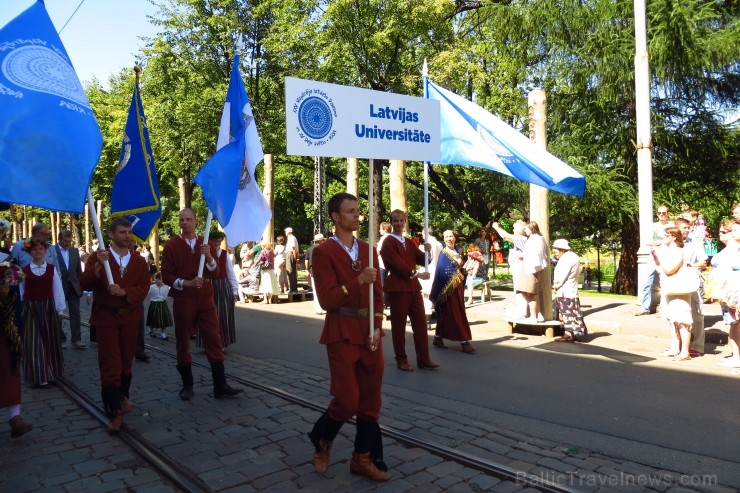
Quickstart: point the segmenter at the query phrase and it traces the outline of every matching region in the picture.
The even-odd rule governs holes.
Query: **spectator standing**
[[[488,279],[488,274],[490,262],[490,257],[492,250],[491,241],[486,230],[482,228],[479,232],[479,237],[474,240],[473,244],[478,247],[482,257],[481,264],[477,273],[477,277],[481,277],[485,283]]]
[[[673,357],[675,361],[691,360],[691,356],[689,351],[691,336],[692,314],[691,301],[694,295],[690,294],[678,295],[665,293],[666,289],[662,289],[663,293],[661,303],[661,315],[668,320],[671,326],[671,347],[659,355]],[[670,227],[665,230],[664,244],[656,249],[650,250],[661,278],[661,287],[667,286],[668,277],[677,275],[680,270],[687,267],[685,256],[687,252],[683,250],[684,246],[684,236],[680,228],[682,224],[688,227],[688,222],[680,219],[676,221],[679,227]]]
[[[430,360],[426,318],[419,279],[428,279],[431,275],[427,272],[417,272],[417,265],[424,265],[425,253],[421,251],[408,239],[403,236],[407,220],[406,212],[397,209],[392,212],[390,218],[393,231],[384,242],[381,255],[385,266],[389,273],[385,283],[384,291],[388,293],[390,308],[392,339],[398,369],[405,371],[413,371],[413,367],[409,364],[405,348],[405,331],[407,317],[411,321],[417,365],[420,369],[438,369],[439,365]],[[428,252],[432,247],[427,243],[424,248]]]
[[[676,219],[675,224],[679,229],[682,235],[684,260],[687,266],[696,268],[700,273],[706,269],[708,256],[706,254],[703,241],[703,234],[701,241],[691,236],[691,220],[686,218],[692,216],[691,209],[684,213],[681,218]],[[705,334],[703,310],[703,293],[704,287],[703,276],[699,275],[700,282],[698,291],[690,298],[690,304],[692,317],[691,336],[691,347],[689,352],[692,357],[703,356],[705,349]]]
[[[324,327],[319,343],[326,345],[331,381],[332,401],[308,435],[315,448],[311,462],[317,472],[322,474],[328,471],[333,442],[344,423],[356,415],[356,434],[349,472],[377,481],[387,481],[390,477],[383,459],[382,439],[378,423],[381,403],[381,391],[384,366],[382,344],[382,286],[376,269],[369,267],[370,245],[354,238],[353,233],[359,229],[359,208],[357,198],[347,193],[340,193],[329,199],[328,212],[335,226],[335,233],[331,240],[317,247],[313,256],[313,265],[320,303],[327,311]],[[368,315],[370,289],[374,292],[373,318]]]
[[[647,315],[653,312],[652,307],[652,301],[653,293],[658,284],[658,277],[652,255],[650,255],[648,262],[648,274],[642,289],[641,310],[636,313],[636,316]],[[653,224],[651,241],[647,243],[651,247],[656,247],[662,244],[665,237],[665,228],[674,226],[673,222],[669,220],[669,210],[667,205],[663,204],[658,207],[657,211],[658,221]]]
[[[47,244],[47,250],[44,261],[50,264],[56,265],[54,254],[53,250],[49,248],[49,242],[51,235],[49,228],[43,223],[35,223],[32,229],[30,238],[20,240],[14,243],[9,254],[15,259],[17,265],[22,268],[32,263],[32,257],[25,247],[28,241],[41,241]]]
[[[452,230],[446,230],[443,235],[445,246],[436,265],[435,279],[430,295],[430,300],[434,302],[437,315],[437,322],[433,346],[442,349],[448,349],[443,340],[461,341],[461,351],[465,353],[475,353],[475,348],[469,342],[472,338],[470,327],[465,310],[464,299],[465,271],[461,254],[456,250],[456,235]]]
[[[524,254],[524,248],[527,241],[527,236],[523,233],[527,223],[521,220],[516,220],[513,225],[513,231],[511,234],[502,229],[497,222],[493,222],[492,226],[501,237],[512,245],[509,251],[508,260],[510,272],[512,276],[514,295],[514,309],[511,318],[518,319],[526,317],[528,309],[527,301],[521,289],[523,275],[522,266]]]
[[[80,284],[82,273],[80,254],[78,249],[72,246],[72,233],[68,230],[61,230],[58,234],[58,243],[53,247],[55,251],[56,265],[60,276],[69,315],[69,321],[72,347],[76,349],[86,349],[86,344],[81,341],[81,328],[80,299],[83,293]],[[66,341],[66,334],[62,333],[61,341]]]
[[[430,246],[428,266],[426,271],[430,274],[430,279],[418,279],[422,287],[422,294],[428,299],[433,285],[437,262],[444,248],[444,244],[438,240],[434,234],[433,228],[429,226],[427,234],[428,242]],[[419,249],[423,250],[424,246],[420,244]]]
[[[539,229],[538,224],[534,221],[529,221],[526,225],[524,231],[528,238],[524,250],[524,255],[522,265],[522,283],[519,289],[523,292],[529,308],[529,317],[526,321],[530,323],[535,323],[544,321],[544,315],[540,312],[539,299],[541,294],[542,284],[542,278],[549,264],[549,257],[547,244]]]
[[[484,267],[483,256],[479,249],[479,247],[473,244],[468,246],[467,255],[467,259],[463,265],[463,269],[466,276],[465,279],[465,286],[468,291],[468,297],[467,304],[473,304],[473,292],[475,287],[485,280],[480,274]]]
[[[558,261],[555,267],[552,285],[552,289],[555,290],[560,322],[564,330],[563,336],[556,338],[555,342],[569,342],[582,341],[588,331],[584,321],[580,301],[578,295],[578,280],[580,268],[580,260],[577,254],[573,252],[567,240],[563,239],[556,239],[553,244],[554,254]]]
[[[297,239],[293,234],[293,230],[291,227],[287,227],[284,232],[286,236],[285,255],[286,272],[287,272],[289,287],[289,293],[294,294],[298,292],[297,281],[297,263],[299,255],[299,244]]]
[[[324,243],[326,239],[323,234],[319,233],[314,236],[312,247],[311,245],[305,253],[305,266],[308,273],[309,279],[313,294],[313,301],[315,313],[321,315],[325,313],[319,302],[316,289],[315,280],[313,274],[313,263],[312,259],[315,248]]]
[[[241,393],[241,389],[234,389],[226,382],[223,351],[219,334],[219,325],[211,281],[219,271],[214,257],[215,249],[204,243],[203,238],[196,233],[197,220],[193,211],[187,208],[180,211],[179,218],[181,233],[166,242],[162,255],[162,280],[171,287],[170,294],[173,298],[173,306],[177,347],[177,368],[182,380],[182,388],[179,394],[182,400],[190,400],[194,397],[192,366],[192,356],[190,350],[190,335],[194,327],[198,327],[204,340],[205,352],[211,367],[215,398],[231,397]],[[201,277],[198,272],[201,254],[205,256],[204,272]]]
[[[36,388],[47,388],[49,383],[63,372],[64,367],[60,337],[60,327],[65,305],[64,293],[59,276],[55,272],[54,264],[46,262],[48,246],[45,240],[33,238],[24,242],[24,251],[29,254],[32,260],[30,264],[23,267],[24,281],[22,298],[21,317],[23,321],[23,345],[25,382],[33,383]]]
[[[84,289],[93,291],[95,302],[89,321],[95,325],[102,398],[106,415],[111,419],[108,430],[119,431],[122,425],[124,413],[131,412],[130,389],[132,378],[132,362],[136,348],[136,343],[143,317],[143,302],[149,290],[150,282],[149,268],[145,260],[133,248],[132,225],[127,219],[120,217],[112,220],[109,226],[109,234],[112,241],[108,249],[99,249],[89,257],[81,282]],[[103,265],[109,261],[114,283],[109,284]]]
[[[275,269],[278,279],[278,283],[280,290],[280,294],[290,290],[286,267],[286,256],[285,237],[281,235],[276,238],[276,244],[274,249],[275,257]]]
[[[724,324],[728,327],[729,343],[731,354],[719,362],[720,366],[732,368],[740,368],[740,352],[738,352],[738,344],[740,340],[736,307],[731,308],[725,300],[725,291],[729,292],[740,286],[733,286],[737,281],[737,276],[740,271],[740,235],[740,225],[729,219],[725,219],[719,224],[718,235],[720,242],[724,244],[724,248],[711,259],[712,270],[710,279],[713,287],[711,299],[719,299],[721,307]]]
[[[262,248],[257,261],[260,267],[260,285],[259,290],[263,297],[263,303],[270,304],[275,303],[277,299],[278,288],[277,279],[275,272],[275,257],[273,245],[265,240],[262,244]]]

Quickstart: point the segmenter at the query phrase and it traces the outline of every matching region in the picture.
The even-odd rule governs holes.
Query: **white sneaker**
[[[545,320],[542,314],[538,314],[537,318],[537,322],[544,322]]]

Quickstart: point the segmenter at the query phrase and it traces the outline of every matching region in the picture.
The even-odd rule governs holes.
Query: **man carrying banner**
[[[109,431],[119,431],[122,425],[123,414],[132,411],[128,401],[132,375],[132,362],[134,355],[139,324],[143,317],[143,301],[148,293],[150,284],[147,262],[137,253],[129,251],[132,241],[132,223],[124,218],[115,218],[110,223],[109,232],[112,242],[109,249],[100,248],[89,257],[80,281],[82,289],[93,292],[95,301],[89,323],[95,326],[102,394],[105,412],[110,419]],[[103,265],[110,260],[113,283],[109,283],[103,271]]]
[[[376,481],[387,481],[390,477],[383,459],[381,435],[378,423],[381,401],[381,390],[384,365],[381,339],[383,314],[382,286],[376,269],[369,266],[369,245],[355,238],[352,233],[359,229],[359,208],[357,198],[347,192],[333,195],[328,204],[328,211],[335,226],[335,235],[314,249],[312,260],[315,283],[320,304],[327,312],[320,342],[326,346],[330,370],[332,399],[327,409],[315,424],[309,436],[315,447],[312,462],[317,473],[327,473],[333,442],[344,422],[355,416],[357,429],[354,450],[350,464],[350,471]],[[368,313],[370,289],[373,289],[374,300],[372,320]],[[373,335],[369,336],[370,323],[374,326]]]
[[[232,388],[225,380],[224,354],[219,333],[219,324],[211,281],[218,274],[218,266],[215,260],[215,247],[208,245],[196,232],[197,220],[193,210],[187,208],[180,211],[179,218],[181,234],[173,237],[165,244],[162,254],[162,280],[171,287],[169,294],[173,299],[173,311],[175,326],[177,354],[177,367],[182,379],[182,388],[179,395],[182,400],[191,400],[194,395],[193,387],[192,358],[190,351],[190,336],[196,326],[203,340],[206,355],[211,367],[215,398],[231,397],[241,393],[241,389]],[[205,267],[202,277],[197,274],[201,255],[205,255]]]

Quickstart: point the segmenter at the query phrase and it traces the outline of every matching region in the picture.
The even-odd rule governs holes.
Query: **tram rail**
[[[381,425],[382,434],[406,446],[420,448],[445,460],[452,461],[504,481],[510,481],[548,493],[576,493],[580,490],[556,483],[520,470],[513,469],[503,464],[447,447],[431,441],[421,439],[388,426]],[[181,466],[160,449],[152,444],[124,423],[123,428],[116,435],[159,472],[184,491],[191,493],[209,492],[214,491],[190,470]],[[227,373],[228,378],[245,386],[261,391],[302,407],[322,412],[324,407],[285,390],[234,374]],[[74,402],[102,424],[107,426],[108,420],[99,404],[62,376],[58,380],[59,386]],[[176,354],[160,347],[146,344],[147,349],[176,360]],[[208,369],[208,365],[194,360],[192,365]]]

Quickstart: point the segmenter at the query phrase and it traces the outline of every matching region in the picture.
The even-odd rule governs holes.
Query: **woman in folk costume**
[[[18,284],[22,279],[21,271],[16,265],[0,265],[0,408],[4,407],[8,408],[11,433],[11,438],[16,438],[30,431],[34,427],[29,423],[24,421],[20,414],[21,408],[21,370],[22,350],[21,339],[14,321],[15,315],[15,307],[19,294]],[[0,242],[5,238],[10,226],[6,221],[0,219]],[[10,259],[9,250],[0,245],[0,263]]]
[[[278,283],[275,271],[275,255],[273,249],[273,244],[266,241],[262,243],[262,249],[257,260],[261,270],[259,292],[264,295],[263,303],[271,304],[277,299],[278,289]]]
[[[235,321],[234,311],[236,298],[238,294],[238,285],[233,266],[228,257],[228,252],[220,247],[225,235],[218,230],[209,234],[209,244],[216,247],[216,255],[215,259],[218,266],[218,273],[216,277],[211,279],[214,295],[214,301],[217,309],[222,347],[225,348],[236,342]],[[195,345],[200,348],[204,348],[204,341],[198,332]]]
[[[461,342],[461,350],[466,353],[475,353],[475,348],[469,342],[472,338],[470,327],[465,311],[464,289],[465,285],[465,274],[462,257],[455,247],[456,237],[454,231],[448,230],[443,233],[445,246],[438,261],[430,296],[430,300],[434,303],[437,316],[437,322],[433,346],[442,349],[448,348],[444,343],[444,339]]]
[[[156,338],[155,328],[160,330],[160,335],[161,340],[167,340],[169,337],[166,332],[166,328],[174,325],[173,317],[167,302],[167,298],[170,287],[164,284],[162,280],[161,272],[154,273],[154,282],[150,287],[147,297],[149,301],[149,307],[147,313],[146,324],[149,328],[149,335]]]
[[[48,247],[46,243],[40,239],[32,238],[24,243],[23,249],[32,256],[31,264],[23,268],[25,276],[22,294],[22,303],[24,372],[25,382],[33,383],[36,388],[46,388],[51,381],[63,372],[63,357],[61,348],[60,331],[61,316],[66,306],[64,293],[60,279],[56,272],[53,264],[48,264],[44,259]]]

